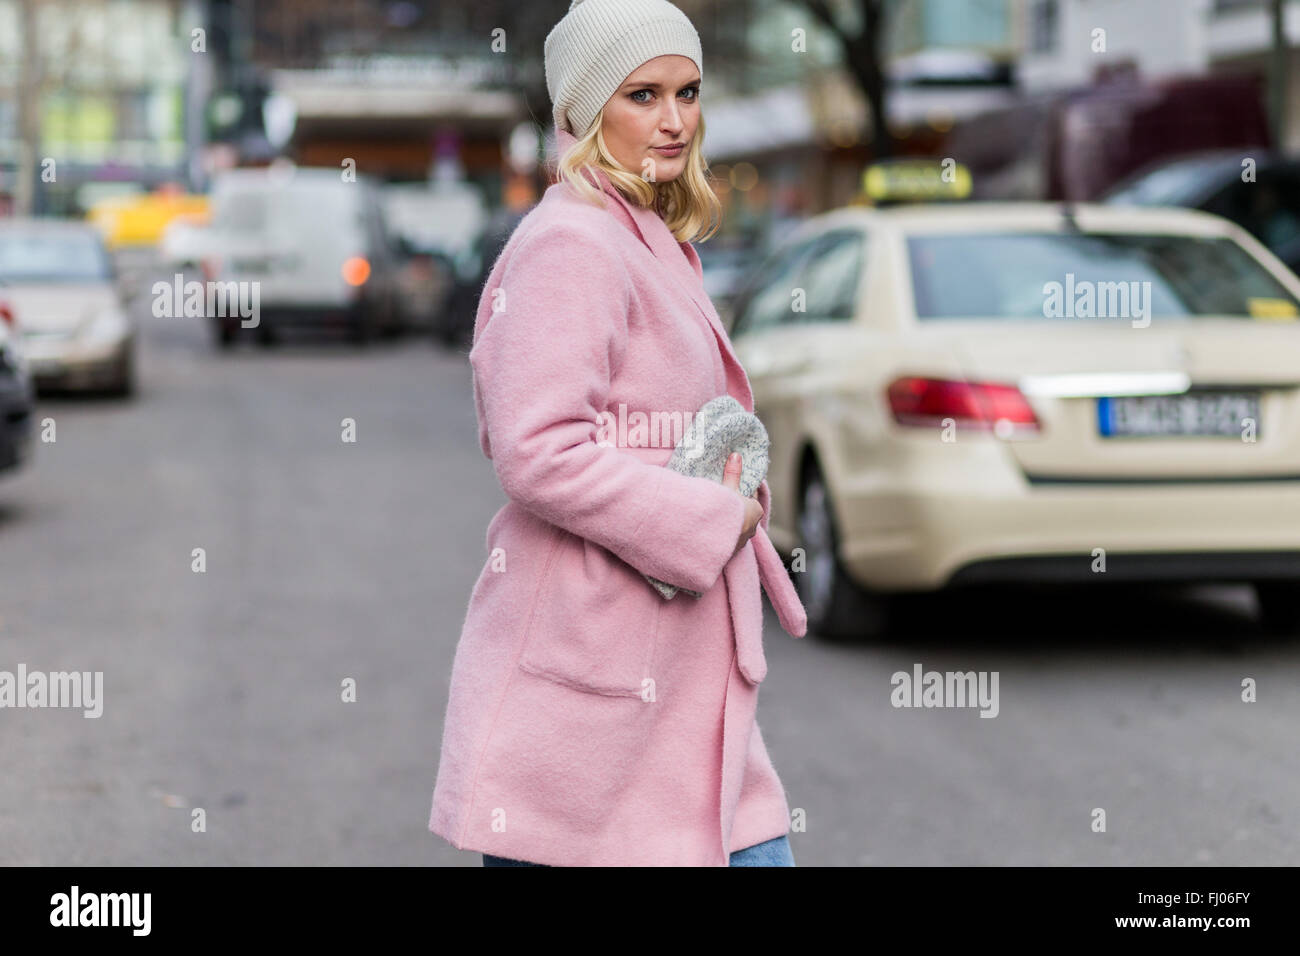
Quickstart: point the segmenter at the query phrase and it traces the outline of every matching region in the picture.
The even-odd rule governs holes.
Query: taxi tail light
[[[997,383],[964,381],[917,377],[903,377],[892,382],[888,389],[888,400],[895,419],[901,425],[932,427],[948,418],[967,426],[995,429],[1000,422],[1008,423],[1001,428],[1028,429],[1038,430],[1039,422],[1024,394],[1016,386]]]
[[[16,329],[16,318],[12,308],[5,303],[0,302],[0,320],[12,330]]]

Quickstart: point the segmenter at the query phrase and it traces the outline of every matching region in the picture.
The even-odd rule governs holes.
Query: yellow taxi
[[[108,248],[112,250],[128,246],[155,246],[161,241],[168,226],[176,219],[199,224],[206,223],[209,213],[209,197],[165,189],[149,193],[108,197],[93,204],[87,213],[87,220],[99,229]]]
[[[757,268],[738,296],[730,332],[771,439],[771,538],[787,554],[813,630],[832,639],[871,634],[887,627],[894,594],[996,582],[1218,581],[1254,584],[1266,624],[1291,629],[1300,615],[1300,279],[1248,233],[1225,219],[1194,211],[1077,204],[964,202],[847,207],[806,220]],[[891,183],[878,176],[866,184],[868,195],[885,195]]]

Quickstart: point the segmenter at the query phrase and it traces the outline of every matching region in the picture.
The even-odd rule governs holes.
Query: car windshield
[[[109,281],[111,277],[110,265],[97,235],[89,233],[47,234],[6,230],[0,232],[0,280],[12,282],[68,282]]]
[[[1052,233],[969,233],[914,236],[907,238],[917,318],[923,319],[950,318],[1133,318],[1139,316],[1193,316],[1292,317],[1300,315],[1300,302],[1239,244],[1229,238],[1158,234]]]
[[[1224,163],[1205,160],[1190,160],[1173,163],[1140,176],[1130,183],[1107,196],[1105,201],[1118,204],[1153,205],[1186,205],[1191,198],[1223,176],[1223,170],[1227,168],[1229,179],[1234,171]]]

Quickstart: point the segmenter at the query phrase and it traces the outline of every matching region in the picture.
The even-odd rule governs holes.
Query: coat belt
[[[782,627],[793,637],[805,636],[807,626],[806,613],[785,567],[761,522],[752,539],[758,564],[761,583],[777,614]]]

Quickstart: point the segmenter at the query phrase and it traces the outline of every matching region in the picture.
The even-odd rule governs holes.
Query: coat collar
[[[613,185],[602,171],[593,169],[598,184],[611,199],[606,208],[642,241],[688,294],[714,332],[723,356],[728,393],[738,400],[746,411],[753,412],[753,398],[747,377],[712,303],[704,289],[700,261],[691,243],[679,243],[658,214],[629,202]],[[806,633],[806,615],[788,574],[761,521],[752,541],[757,561],[759,580],[786,631],[797,638]],[[767,669],[761,650],[761,624],[756,632],[744,627],[734,628],[737,634],[746,634],[751,646],[737,648],[741,670],[754,683],[761,681]],[[562,157],[578,140],[565,129],[558,129],[556,135],[558,153]],[[738,594],[744,594],[749,579],[731,578],[733,562],[724,571],[728,577],[728,587]],[[766,510],[771,497],[764,481],[760,499],[769,498],[764,504]],[[757,651],[751,644],[758,640]]]
[[[654,210],[641,207],[629,201],[611,182],[606,174],[598,169],[591,169],[597,184],[612,201],[607,203],[608,210],[638,237],[690,297],[714,332],[726,361],[733,366],[726,377],[733,386],[732,394],[748,412],[753,410],[753,399],[746,377],[713,305],[704,289],[701,263],[691,243],[677,241],[661,217]],[[562,157],[578,140],[568,130],[558,129],[556,135],[558,155]]]

